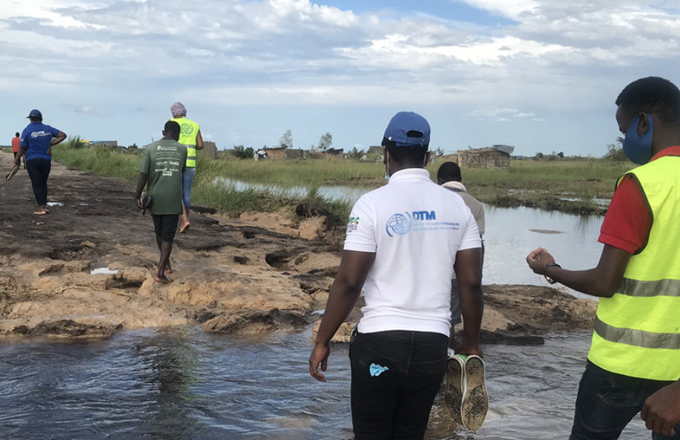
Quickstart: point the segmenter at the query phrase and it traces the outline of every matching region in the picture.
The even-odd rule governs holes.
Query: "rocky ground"
[[[212,214],[191,214],[192,227],[187,234],[178,234],[171,259],[175,282],[169,285],[156,284],[151,276],[158,259],[151,217],[135,210],[132,184],[118,180],[67,169],[54,161],[49,186],[50,214],[43,216],[34,216],[35,203],[28,176],[22,169],[11,181],[0,180],[0,334],[7,336],[105,337],[123,329],[194,324],[210,332],[246,334],[299,330],[318,321],[320,315],[313,312],[323,309],[340,257],[338,246],[323,239],[334,231],[326,231],[324,217],[297,219],[285,212],[243,214],[239,220]],[[555,330],[591,327],[596,301],[578,299],[549,287],[491,285],[484,288],[486,301],[483,340],[488,343],[540,344],[542,333]],[[11,154],[0,153],[0,171],[6,174],[11,166]],[[351,322],[339,331],[338,341],[347,340]],[[355,322],[360,315],[358,308],[349,318]],[[91,273],[103,267],[114,273]]]

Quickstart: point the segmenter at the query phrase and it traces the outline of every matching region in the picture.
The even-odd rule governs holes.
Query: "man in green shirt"
[[[135,197],[137,208],[144,209],[141,199],[143,189],[148,184],[147,193],[151,200],[150,211],[154,222],[156,238],[160,253],[160,260],[157,273],[155,277],[156,282],[167,284],[173,281],[166,275],[172,272],[169,260],[176,231],[179,217],[182,213],[182,174],[186,165],[187,151],[186,147],[178,142],[180,135],[180,127],[178,123],[173,121],[168,121],[165,125],[162,139],[146,146],[144,149],[142,161],[138,169],[139,177]]]

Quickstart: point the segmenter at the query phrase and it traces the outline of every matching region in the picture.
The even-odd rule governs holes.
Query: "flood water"
[[[123,332],[106,341],[60,342],[33,339],[0,341],[0,439],[271,439],[283,440],[312,439],[346,440],[351,438],[349,363],[346,346],[334,345],[325,384],[310,378],[307,363],[311,348],[311,328],[297,334],[277,334],[259,340],[209,334],[196,327]],[[487,422],[478,433],[450,432],[445,419],[433,418],[428,439],[562,440],[568,437],[578,385],[590,341],[590,332],[572,332],[548,336],[544,346],[519,347],[496,345],[483,347],[487,364],[487,379],[491,408]],[[586,218],[525,208],[499,209],[486,206],[485,283],[546,284],[542,278],[531,273],[523,259],[534,247],[545,246],[565,268],[584,269],[596,264],[602,247],[596,241],[602,218]],[[624,440],[651,438],[637,417],[620,438]]]
[[[599,231],[603,218],[598,216],[579,216],[530,208],[496,208],[485,204],[486,231],[484,237],[485,250],[484,277],[484,284],[512,284],[549,285],[542,276],[533,274],[528,268],[525,259],[528,254],[537,247],[544,247],[550,251],[561,266],[571,269],[589,269],[597,264],[603,246],[597,242]],[[309,192],[308,188],[301,186],[285,188],[271,185],[255,184],[218,177],[214,182],[241,191],[252,189],[295,197],[303,197]],[[331,200],[342,200],[352,203],[371,189],[345,186],[322,186],[318,188],[318,195]],[[586,296],[558,285],[556,287],[579,297]]]
[[[283,440],[310,439],[345,440],[351,438],[349,363],[346,346],[333,346],[325,384],[309,377],[307,362],[311,348],[310,331],[289,335],[276,335],[257,340],[211,335],[191,326],[166,330],[149,330],[125,332],[105,341],[60,343],[52,341],[1,342],[0,349],[0,439],[272,439]],[[568,437],[578,380],[583,370],[589,339],[587,331],[550,336],[541,347],[486,346],[487,380],[491,410],[484,426],[477,434],[442,432],[443,420],[433,419],[430,439],[562,440]],[[648,438],[642,421],[636,418],[621,438],[625,440]]]

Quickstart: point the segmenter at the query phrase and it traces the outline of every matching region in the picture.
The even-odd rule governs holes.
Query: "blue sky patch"
[[[389,9],[401,16],[406,18],[410,17],[415,18],[422,13],[443,19],[454,20],[471,23],[482,26],[503,26],[517,24],[508,18],[479,9],[462,2],[450,0],[426,0],[415,2],[408,0],[331,0],[320,4],[337,7],[343,10],[349,9],[356,13],[373,12],[383,9]]]

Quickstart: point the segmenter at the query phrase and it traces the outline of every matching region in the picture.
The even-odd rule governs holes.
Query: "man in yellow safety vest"
[[[580,383],[570,440],[617,439],[624,428],[640,410],[654,440],[680,439],[680,289],[680,145],[680,90],[668,80],[656,77],[638,79],[625,87],[616,100],[616,118],[620,131],[625,134],[623,149],[628,158],[641,166],[626,173],[619,181],[601,229],[599,240],[604,246],[598,266],[589,270],[575,271],[562,269],[545,249],[539,248],[529,254],[527,261],[533,272],[547,276],[548,282],[557,282],[584,293],[600,297],[586,369]]]
[[[187,111],[184,105],[180,102],[175,102],[171,107],[171,111],[173,118],[170,120],[177,122],[180,126],[181,130],[179,142],[187,147],[187,155],[186,168],[182,176],[182,190],[183,210],[181,220],[180,233],[186,232],[190,225],[188,214],[191,207],[191,188],[196,169],[196,150],[201,150],[204,146],[199,124],[186,118]]]

